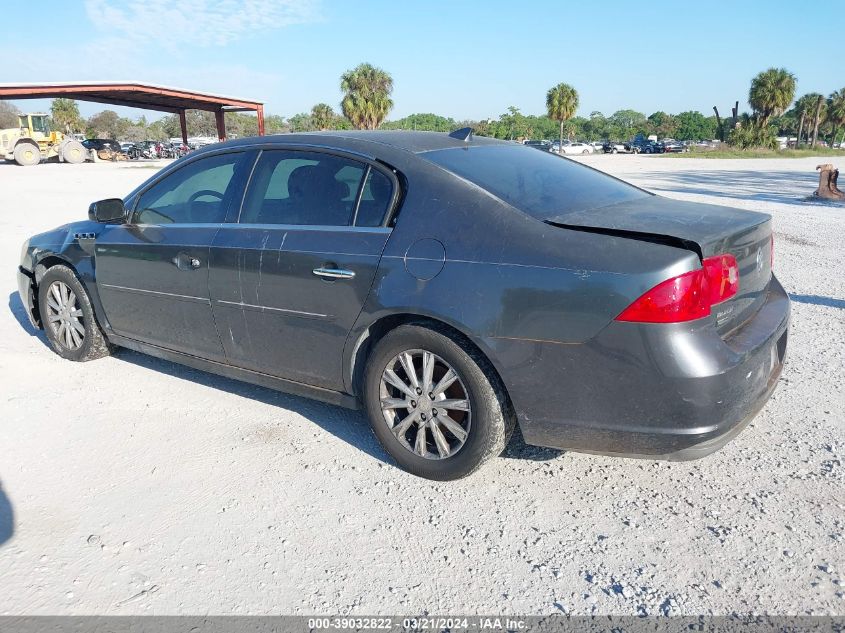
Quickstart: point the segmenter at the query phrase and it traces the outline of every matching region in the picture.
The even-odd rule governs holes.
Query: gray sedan
[[[88,218],[33,237],[24,244],[18,275],[20,296],[34,325],[43,328],[54,350],[67,360],[88,361],[125,347],[245,381],[366,411],[376,436],[401,468],[432,480],[465,477],[503,450],[517,425],[528,444],[615,455],[684,459],[706,456],[738,433],[766,401],[776,384],[784,361],[790,310],[788,297],[774,275],[771,217],[762,214],[664,199],[572,161],[520,145],[476,137],[467,129],[450,134],[398,132],[338,132],[243,139],[207,147],[173,163],[125,197],[92,203]]]

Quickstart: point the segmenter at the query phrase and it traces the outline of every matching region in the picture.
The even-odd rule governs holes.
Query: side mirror
[[[106,199],[95,202],[90,205],[88,214],[90,220],[102,223],[106,223],[119,221],[123,221],[125,217],[125,207],[122,199],[116,198]]]

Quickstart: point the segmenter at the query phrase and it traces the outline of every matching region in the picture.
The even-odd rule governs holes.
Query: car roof
[[[379,130],[373,131],[351,130],[344,131],[293,133],[256,137],[250,137],[227,142],[221,145],[233,146],[261,144],[297,144],[297,143],[329,146],[340,149],[346,148],[360,150],[362,144],[372,144],[374,153],[380,145],[413,153],[417,153],[441,149],[507,144],[508,142],[474,135],[470,140],[465,141],[452,137],[447,133],[397,130],[393,131]],[[216,144],[212,147],[222,147]]]

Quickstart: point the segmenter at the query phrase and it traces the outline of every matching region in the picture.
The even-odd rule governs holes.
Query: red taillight
[[[736,260],[733,255],[725,254],[704,259],[702,263],[708,281],[710,296],[710,305],[714,305],[730,299],[737,293],[739,286],[739,272]]]
[[[689,321],[705,317],[710,314],[711,306],[729,299],[737,293],[739,286],[739,273],[736,261],[732,255],[727,254],[710,257],[703,260],[701,269],[688,272],[662,282],[638,298],[615,319],[621,321],[659,323],[671,323]]]
[[[615,319],[625,321],[663,323],[683,322],[700,318],[710,315],[709,291],[703,268],[683,274],[660,283],[636,300]]]

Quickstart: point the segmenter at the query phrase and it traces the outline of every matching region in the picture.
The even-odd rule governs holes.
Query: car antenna
[[[454,131],[449,134],[450,137],[467,142],[472,141],[473,129],[470,127],[466,127]]]

